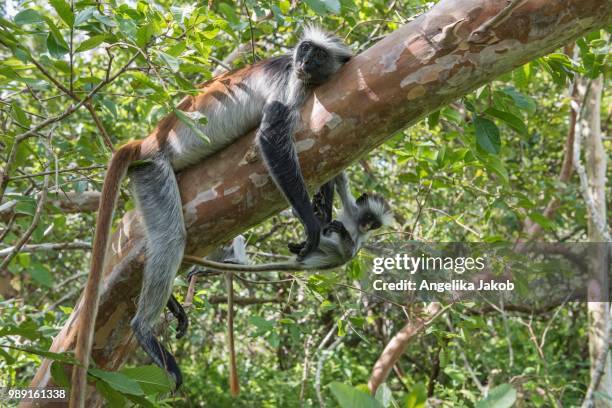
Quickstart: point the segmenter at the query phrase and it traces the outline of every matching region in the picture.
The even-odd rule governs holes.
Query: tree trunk
[[[607,157],[602,141],[600,111],[603,86],[603,76],[593,80],[578,78],[578,88],[579,100],[584,102],[577,125],[577,136],[584,144],[585,156],[586,178],[581,177],[583,195],[590,196],[585,200],[588,216],[588,242],[605,242],[607,238],[606,203],[605,191],[606,183]],[[589,329],[588,334],[592,378],[599,382],[595,390],[612,397],[612,372],[611,357],[607,356],[601,373],[596,372],[595,364],[602,352],[607,353],[609,348],[608,339],[608,321],[610,317],[610,302],[588,302]],[[609,299],[609,247],[601,245],[591,248],[589,259],[589,272],[588,299]],[[612,403],[602,398],[595,397],[595,407],[612,407]]]
[[[587,32],[611,22],[612,8],[608,0],[526,0],[509,2],[505,0],[443,0],[430,11],[407,24],[349,62],[332,82],[317,89],[302,110],[302,124],[296,136],[296,143],[305,178],[310,188],[319,185],[382,143],[394,133],[498,76],[551,51]],[[188,236],[187,254],[201,255],[287,206],[265,169],[254,146],[252,133],[208,159],[178,175]],[[114,235],[95,331],[93,357],[98,367],[111,370],[119,368],[133,349],[129,324],[140,287],[144,243],[142,230],[135,213],[131,212],[124,216]],[[81,309],[78,304],[50,349],[57,352],[72,350],[77,329],[75,319]],[[32,386],[42,387],[50,384],[49,361],[44,361],[32,382]]]

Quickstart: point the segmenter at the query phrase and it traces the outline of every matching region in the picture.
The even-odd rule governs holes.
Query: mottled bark
[[[580,112],[576,125],[576,136],[574,158],[574,164],[580,177],[581,188],[588,214],[588,241],[593,242],[602,242],[610,239],[606,216],[606,181],[607,155],[602,142],[600,110],[603,87],[603,76],[596,79],[579,78],[577,82],[579,101],[584,104],[579,106]],[[609,334],[610,302],[590,302],[587,304],[589,323],[588,337],[591,366],[591,384],[583,407],[600,407],[612,407],[612,402],[602,398],[594,397],[593,392],[598,391],[606,395],[612,395],[612,360],[609,354]],[[589,276],[588,299],[607,299],[609,295],[609,252],[607,247],[597,246],[591,249],[588,258]],[[583,166],[580,156],[580,147],[584,147],[585,158]],[[598,360],[602,363],[596,368]]]
[[[504,0],[442,0],[432,10],[399,29],[349,62],[333,81],[317,89],[302,110],[302,123],[296,141],[305,178],[311,188],[317,186],[382,143],[395,132],[414,123],[427,114],[502,74],[532,59],[550,52],[582,34],[610,22],[612,8],[607,0],[530,0],[523,2],[503,18],[495,18],[509,3]],[[254,145],[251,133],[219,153],[179,175],[179,180],[188,235],[187,254],[204,255],[211,249],[287,206],[265,170]],[[135,213],[129,213],[124,216],[115,233],[96,325],[93,356],[97,365],[105,369],[115,369],[121,366],[132,349],[129,324],[140,287],[144,245],[142,231]],[[79,312],[79,305],[53,343],[52,351],[72,350],[76,331],[75,317]],[[49,384],[48,362],[44,362],[32,382],[33,387]]]

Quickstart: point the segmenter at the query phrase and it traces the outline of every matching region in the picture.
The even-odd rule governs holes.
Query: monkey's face
[[[332,53],[325,49],[320,47],[309,41],[302,41],[295,53],[294,62],[296,75],[308,85],[315,86],[325,82],[340,68],[341,64]]]
[[[391,224],[393,221],[393,216],[390,207],[384,198],[376,194],[371,194],[365,193],[356,199],[356,203],[359,209],[358,226],[360,233],[365,234],[369,232]]]
[[[361,234],[365,234],[371,231],[378,229],[382,226],[382,223],[378,217],[370,211],[366,211],[360,216],[359,221],[359,230]]]

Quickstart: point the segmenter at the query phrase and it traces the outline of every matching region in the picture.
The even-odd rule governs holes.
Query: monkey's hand
[[[299,261],[305,258],[309,254],[316,249],[317,249],[320,241],[321,227],[318,222],[306,227],[307,239],[303,247],[299,253],[297,259]]]
[[[218,275],[220,274],[220,272],[203,268],[199,266],[193,266],[188,272],[186,278],[188,283],[189,282],[190,282],[193,277]]]
[[[288,243],[288,245],[287,246],[290,252],[296,255],[300,255],[299,254],[305,246],[306,245],[306,241],[304,241],[300,243]]]
[[[348,232],[342,222],[335,220],[333,220],[324,228],[323,233],[326,236],[332,233],[337,233],[342,237],[350,236]]]

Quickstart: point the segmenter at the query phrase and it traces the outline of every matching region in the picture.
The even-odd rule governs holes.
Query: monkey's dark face
[[[360,233],[365,234],[369,232],[380,228],[384,225],[390,225],[393,218],[391,210],[385,199],[379,195],[364,193],[355,201],[359,208],[358,225]]]
[[[359,219],[359,229],[362,234],[378,229],[383,226],[378,216],[369,211],[365,211]]]
[[[325,82],[339,69],[343,62],[337,61],[335,56],[331,52],[308,41],[302,41],[296,50],[294,62],[296,75],[307,84],[311,86],[315,86]]]

